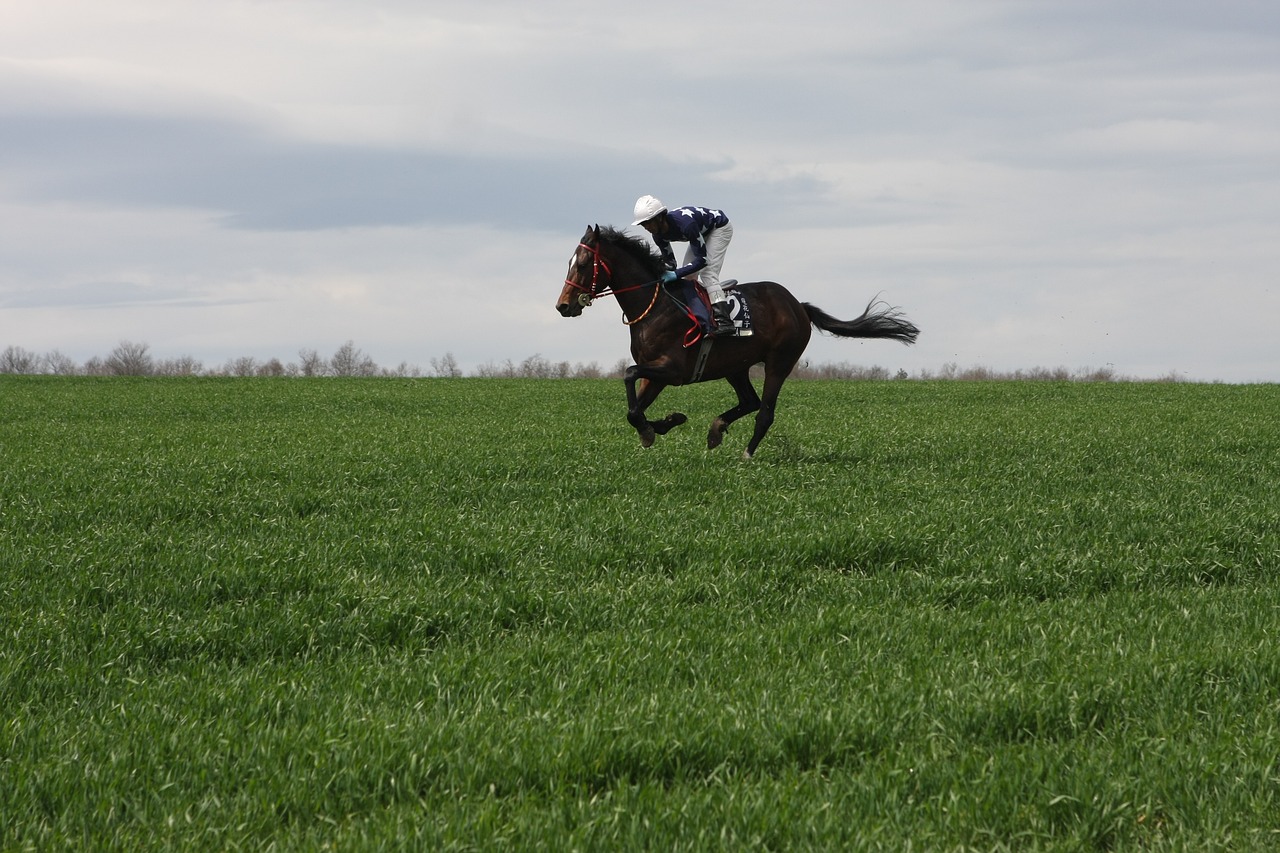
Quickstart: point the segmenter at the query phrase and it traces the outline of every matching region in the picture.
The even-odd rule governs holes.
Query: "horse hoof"
[[[717,418],[712,424],[708,434],[707,443],[707,450],[715,450],[722,443],[725,431],[727,430],[728,425],[724,423],[722,419]]]
[[[647,427],[647,429],[640,431],[640,440],[643,448],[648,448],[652,446],[655,440],[655,433],[653,429]]]
[[[660,421],[652,422],[648,425],[657,435],[665,435],[673,429],[683,424],[688,420],[684,414],[676,412],[668,415]]]

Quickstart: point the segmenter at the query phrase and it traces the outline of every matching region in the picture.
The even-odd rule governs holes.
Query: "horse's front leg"
[[[671,371],[664,365],[636,365],[628,368],[624,374],[628,403],[627,421],[637,430],[643,447],[651,447],[656,435],[665,434],[671,429],[686,422],[687,418],[684,414],[676,412],[657,422],[648,420],[646,410],[673,378]]]

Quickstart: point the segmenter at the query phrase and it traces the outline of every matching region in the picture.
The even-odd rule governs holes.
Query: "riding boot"
[[[727,302],[716,302],[712,304],[712,314],[714,326],[711,333],[715,336],[722,336],[736,334],[737,329],[730,316],[730,309]]]

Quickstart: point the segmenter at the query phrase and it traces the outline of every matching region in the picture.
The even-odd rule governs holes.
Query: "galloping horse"
[[[837,336],[855,338],[887,338],[911,344],[919,330],[892,307],[877,309],[874,299],[861,316],[851,321],[839,321],[811,304],[800,302],[780,284],[768,281],[739,284],[736,290],[746,298],[755,329],[750,336],[715,338],[707,351],[686,341],[692,322],[687,310],[659,282],[665,268],[661,257],[644,242],[611,227],[588,227],[571,259],[566,281],[556,306],[561,315],[574,318],[595,298],[610,293],[615,296],[631,333],[631,353],[636,363],[625,370],[629,422],[638,431],[642,446],[651,447],[656,437],[687,421],[685,414],[673,413],[659,421],[648,421],[646,411],[665,387],[725,378],[737,393],[737,405],[713,419],[707,439],[708,450],[718,446],[731,423],[756,411],[754,433],[743,456],[750,460],[773,423],[778,393],[811,339],[811,325]],[[764,363],[763,393],[758,395],[748,375],[751,366]]]

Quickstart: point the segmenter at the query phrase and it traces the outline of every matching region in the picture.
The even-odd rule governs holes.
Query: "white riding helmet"
[[[667,208],[659,199],[650,195],[643,195],[637,201],[634,208],[635,221],[631,225],[636,226],[665,212]]]

